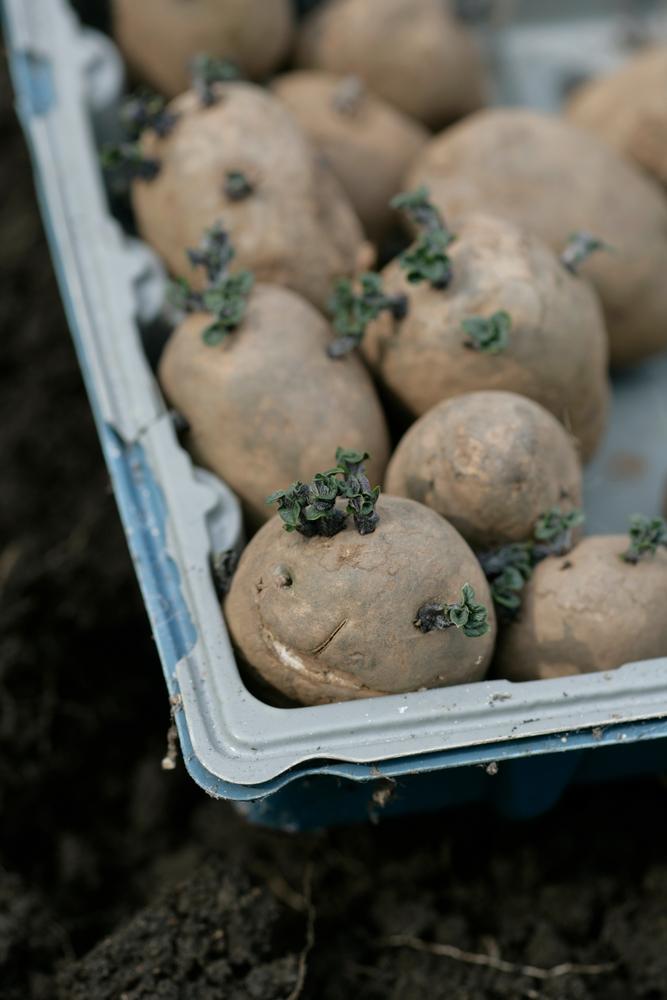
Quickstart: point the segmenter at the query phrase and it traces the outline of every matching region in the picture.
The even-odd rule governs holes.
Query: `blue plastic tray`
[[[667,768],[667,659],[640,663],[602,674],[517,685],[499,681],[316,708],[281,710],[264,705],[247,692],[238,674],[208,567],[210,555],[241,544],[239,506],[224,484],[195,468],[178,444],[170,418],[147,363],[141,339],[141,321],[149,320],[160,304],[163,274],[148,250],[125,236],[110,214],[96,161],[95,134],[109,127],[122,79],[122,66],[109,40],[81,29],[64,0],[4,0],[5,31],[19,114],[31,149],[38,192],[61,291],[125,530],[162,662],[187,769],[208,793],[235,801],[251,819],[292,829],[486,799],[513,816],[530,816],[549,807],[569,783]],[[595,530],[620,530],[619,518],[629,509],[657,510],[665,463],[664,427],[654,416],[667,399],[667,358],[638,371],[618,385],[610,433],[586,480],[587,502]],[[503,51],[510,89],[521,84],[521,48],[535,52],[530,25],[498,40],[499,90],[503,87]],[[615,505],[609,504],[612,459],[627,438],[645,447],[645,475],[632,482],[614,485]],[[541,53],[555,94],[560,53],[568,52],[567,72],[573,70],[571,38],[563,25],[555,32],[552,59]],[[613,37],[606,26],[599,37]]]

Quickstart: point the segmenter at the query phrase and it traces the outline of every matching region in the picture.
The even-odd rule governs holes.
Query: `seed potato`
[[[428,509],[408,499],[383,496],[378,501],[379,524],[372,534],[360,536],[350,526],[331,538],[306,538],[285,532],[278,516],[265,524],[245,549],[223,608],[232,638],[245,663],[273,689],[302,704],[319,704],[482,680],[491,659],[495,635],[495,620],[488,588],[482,570],[467,544],[449,523]],[[465,583],[473,585],[476,600],[487,607],[490,627],[486,635],[471,638],[455,627],[423,633],[413,624],[420,607],[430,601],[456,602]]]
[[[189,64],[194,56],[202,52],[232,61],[251,79],[262,79],[282,62],[291,44],[294,24],[290,0],[165,0],[112,0],[113,34],[128,63],[147,83],[169,97],[175,97],[189,87]]]
[[[565,558],[547,558],[537,566],[523,591],[520,618],[503,629],[496,657],[498,675],[516,682],[613,669],[623,664],[667,655],[667,619],[663,611],[667,605],[667,551],[663,549],[633,565],[623,561],[621,555],[628,547],[627,535],[585,537]]]
[[[574,444],[560,423],[540,405],[527,398],[509,392],[483,391],[467,393],[444,401],[432,408],[409,429],[394,453],[387,469],[386,490],[390,494],[412,498],[428,506],[447,519],[475,549],[484,549],[529,539],[540,515],[557,505],[563,513],[581,506],[581,470]]]
[[[595,133],[621,153],[633,160],[662,184],[667,186],[667,44],[649,48],[628,61],[616,72],[592,81],[576,91],[566,110],[571,122]]]
[[[298,36],[297,64],[302,67],[322,70],[340,75],[353,74],[364,80],[370,90],[405,113],[431,127],[438,127],[481,106],[485,97],[485,84],[481,58],[471,34],[454,16],[447,0],[331,0],[313,11],[305,20]]]
[[[481,111],[434,138],[419,155],[407,178],[406,187],[427,186],[433,201],[453,227],[471,211],[487,211],[507,218],[543,239],[555,252],[560,252],[573,232],[585,230],[608,243],[612,250],[594,254],[582,267],[580,272],[592,281],[602,300],[610,340],[612,365],[633,363],[667,346],[667,201],[658,185],[595,136],[565,120],[529,110],[512,108]]]
[[[443,400],[472,390],[507,390],[532,399],[554,414],[578,440],[583,459],[591,457],[605,427],[608,399],[606,335],[597,296],[584,280],[570,274],[542,241],[505,220],[477,214],[468,217],[456,227],[456,239],[449,249],[453,277],[447,289],[432,288],[427,282],[410,285],[397,259],[381,272],[386,293],[409,295],[407,318],[398,321],[386,312],[369,325],[361,347],[370,367],[400,405],[416,418]],[[505,310],[512,321],[507,348],[495,354],[471,349],[461,323],[468,318]]]
[[[141,136],[144,156],[157,159],[162,166],[154,179],[133,181],[132,201],[140,233],[164,259],[170,271],[196,283],[202,280],[189,265],[186,250],[197,245],[204,229],[221,219],[236,248],[236,266],[252,270],[258,279],[294,289],[322,308],[327,301],[334,279],[369,263],[369,249],[355,213],[331,172],[316,159],[313,150],[289,112],[278,99],[255,85],[235,82],[215,85],[218,100],[210,107],[203,106],[194,91],[187,91],[169,105],[178,118],[172,130],[163,138],[150,131]],[[229,178],[241,174],[251,187],[242,198],[228,190]]]
[[[400,186],[403,175],[429,136],[427,131],[418,123],[366,89],[356,77],[339,77],[328,73],[313,71],[296,71],[276,78],[272,84],[272,90],[290,110],[305,133],[324,157],[347,194],[368,235],[375,240],[382,238],[395,220],[389,202]]]
[[[388,433],[382,410],[370,378],[360,359],[352,355],[334,362],[325,355],[331,337],[330,327],[318,311],[292,291],[279,287],[259,284],[251,290],[243,323],[218,346],[206,345],[201,336],[212,317],[199,312],[188,316],[169,338],[159,365],[159,378],[168,401],[186,418],[190,427],[188,445],[196,459],[227,482],[242,500],[251,525],[260,524],[273,514],[264,500],[277,484],[309,479],[317,472],[330,467],[337,446],[359,450],[367,447],[372,456],[367,468],[373,484],[381,482],[389,453]]]

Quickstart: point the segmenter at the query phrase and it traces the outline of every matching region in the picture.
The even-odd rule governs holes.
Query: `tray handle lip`
[[[259,784],[246,784],[229,781],[217,777],[204,766],[193,750],[187,725],[182,712],[176,712],[175,719],[178,728],[184,765],[195,782],[212,797],[238,802],[250,802],[268,799],[289,785],[322,775],[355,782],[371,782],[384,778],[402,781],[413,775],[496,765],[490,776],[506,762],[614,747],[618,749],[641,742],[667,739],[667,718],[643,720],[605,727],[601,732],[593,728],[490,744],[481,747],[459,748],[362,764],[339,762],[329,762],[315,766],[310,762],[299,764]]]

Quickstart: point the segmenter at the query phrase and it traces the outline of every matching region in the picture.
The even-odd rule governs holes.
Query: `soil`
[[[4,77],[0,86],[0,232],[0,457],[0,999],[5,1000],[190,1000],[228,998],[337,1000],[343,996],[372,1000],[533,998],[659,1000],[667,994],[667,786],[661,777],[571,792],[553,812],[536,821],[514,824],[480,808],[292,836],[250,827],[228,805],[207,799],[182,769],[161,771],[169,719],[168,701],[57,293],[33,194],[29,165]],[[566,962],[593,966],[546,979],[522,966],[554,967]],[[448,946],[447,956],[429,952],[433,941]]]

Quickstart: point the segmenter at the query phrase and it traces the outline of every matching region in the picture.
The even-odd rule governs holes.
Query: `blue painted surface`
[[[171,690],[174,686],[173,673],[177,662],[189,653],[197,639],[196,631],[182,594],[177,566],[167,552],[166,535],[166,509],[162,492],[149,467],[144,450],[140,443],[125,444],[112,428],[103,425],[101,431],[102,442],[128,541],[155,636],[166,671],[166,677]]]
[[[27,114],[41,116],[45,115],[56,104],[56,96],[51,67],[49,63],[42,58],[29,53],[15,52],[12,56],[12,71],[16,93],[22,106],[22,111]]]
[[[513,817],[528,817],[550,808],[570,782],[591,781],[667,769],[667,720],[618,725],[600,733],[578,732],[422,755],[369,765],[338,763],[305,764],[256,787],[227,783],[208,772],[194,754],[182,711],[175,712],[184,760],[190,774],[209,794],[238,801],[251,820],[289,829],[313,827],[420,810],[431,810],[473,801],[486,800]],[[181,591],[177,570],[166,549],[164,499],[139,443],[126,444],[101,419],[95,388],[64,274],[40,181],[39,170],[35,164],[36,186],[60,289],[128,541],[155,636],[170,695],[178,695],[174,673],[176,664],[196,643],[196,633]],[[44,116],[55,105],[56,97],[49,63],[9,48],[10,62],[18,98],[18,111],[25,125],[33,115]],[[373,792],[388,788],[392,791],[385,806],[373,800]]]
[[[543,813],[554,805],[568,786],[616,779],[667,770],[667,734],[649,727],[636,743],[618,739],[605,745],[559,753],[515,758],[497,763],[497,769],[471,764],[439,770],[421,773],[413,771],[410,760],[402,761],[395,780],[389,781],[385,777],[393,768],[381,765],[375,777],[360,783],[324,773],[310,775],[284,787],[269,797],[241,804],[238,809],[252,822],[289,831],[353,823],[365,819],[376,821],[413,812],[430,812],[477,802],[485,802],[512,819],[528,819]],[[381,804],[372,796],[387,789],[391,793],[385,804]]]

